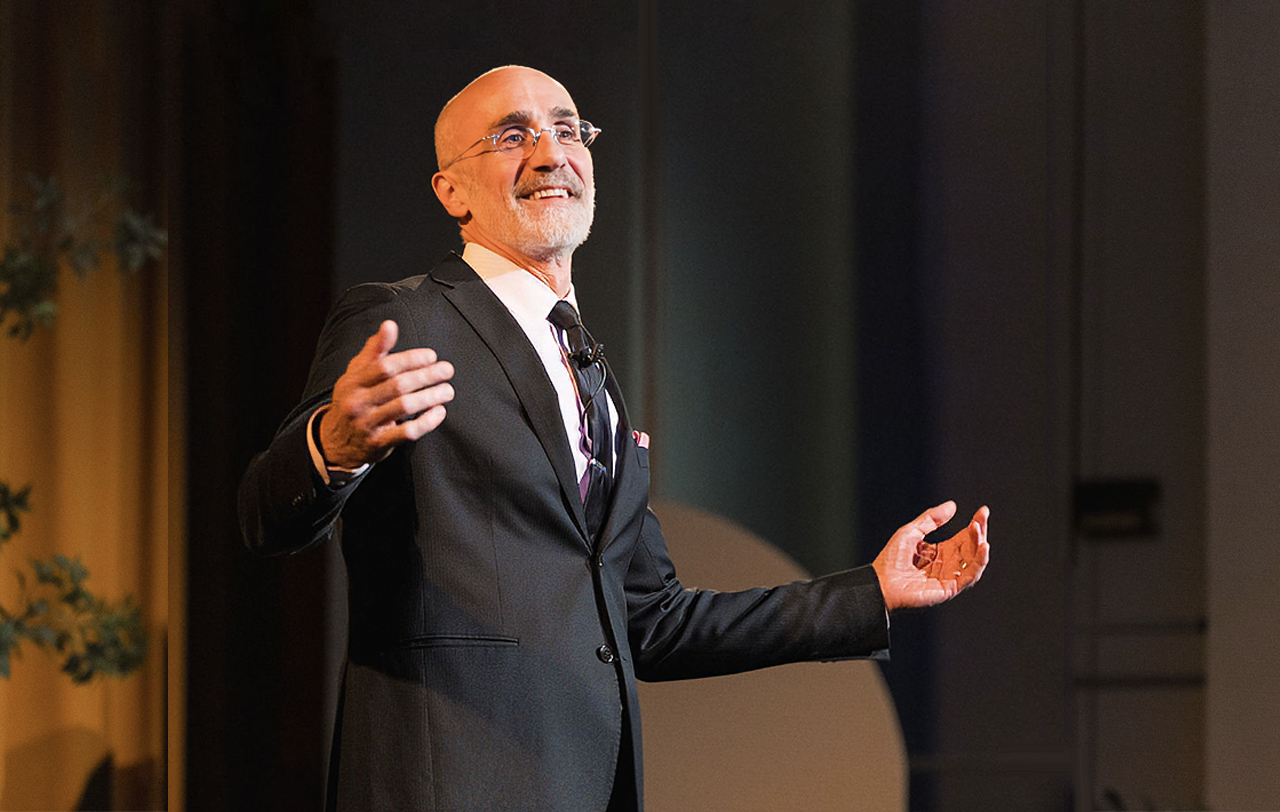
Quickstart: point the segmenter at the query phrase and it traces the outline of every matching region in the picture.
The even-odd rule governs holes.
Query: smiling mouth
[[[533,191],[525,197],[532,200],[539,200],[551,198],[559,198],[566,199],[572,197],[571,193],[566,188],[546,188]]]

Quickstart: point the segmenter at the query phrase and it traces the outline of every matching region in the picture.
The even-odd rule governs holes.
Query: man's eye
[[[576,128],[566,125],[562,125],[554,128],[555,136],[558,141],[563,144],[575,143],[579,140],[580,136],[579,132]]]
[[[527,132],[517,128],[513,128],[507,130],[500,134],[497,143],[498,148],[517,148],[523,145],[528,137]]]

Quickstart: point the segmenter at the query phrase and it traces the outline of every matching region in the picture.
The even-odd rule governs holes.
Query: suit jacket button
[[[602,643],[596,650],[596,655],[600,661],[606,664],[610,664],[614,662],[616,658],[615,654],[608,645]]]

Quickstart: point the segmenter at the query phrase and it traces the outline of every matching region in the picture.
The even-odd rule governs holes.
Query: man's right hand
[[[449,362],[439,360],[431,348],[419,348],[391,353],[399,334],[396,322],[388,320],[383,322],[335,383],[331,406],[318,418],[323,457],[328,466],[351,469],[383,460],[399,444],[417,439],[438,427],[445,417],[445,404],[454,398],[454,390],[449,382],[455,371]]]

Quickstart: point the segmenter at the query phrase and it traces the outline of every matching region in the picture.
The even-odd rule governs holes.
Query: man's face
[[[564,87],[538,71],[513,67],[484,75],[462,92],[444,113],[443,160],[453,162],[441,172],[462,189],[467,213],[459,217],[467,239],[514,251],[540,262],[566,257],[586,239],[593,219],[594,195],[592,160],[587,148],[563,146],[545,132],[530,155],[493,151],[491,143],[475,141],[514,125],[538,129],[577,121],[577,111]]]

